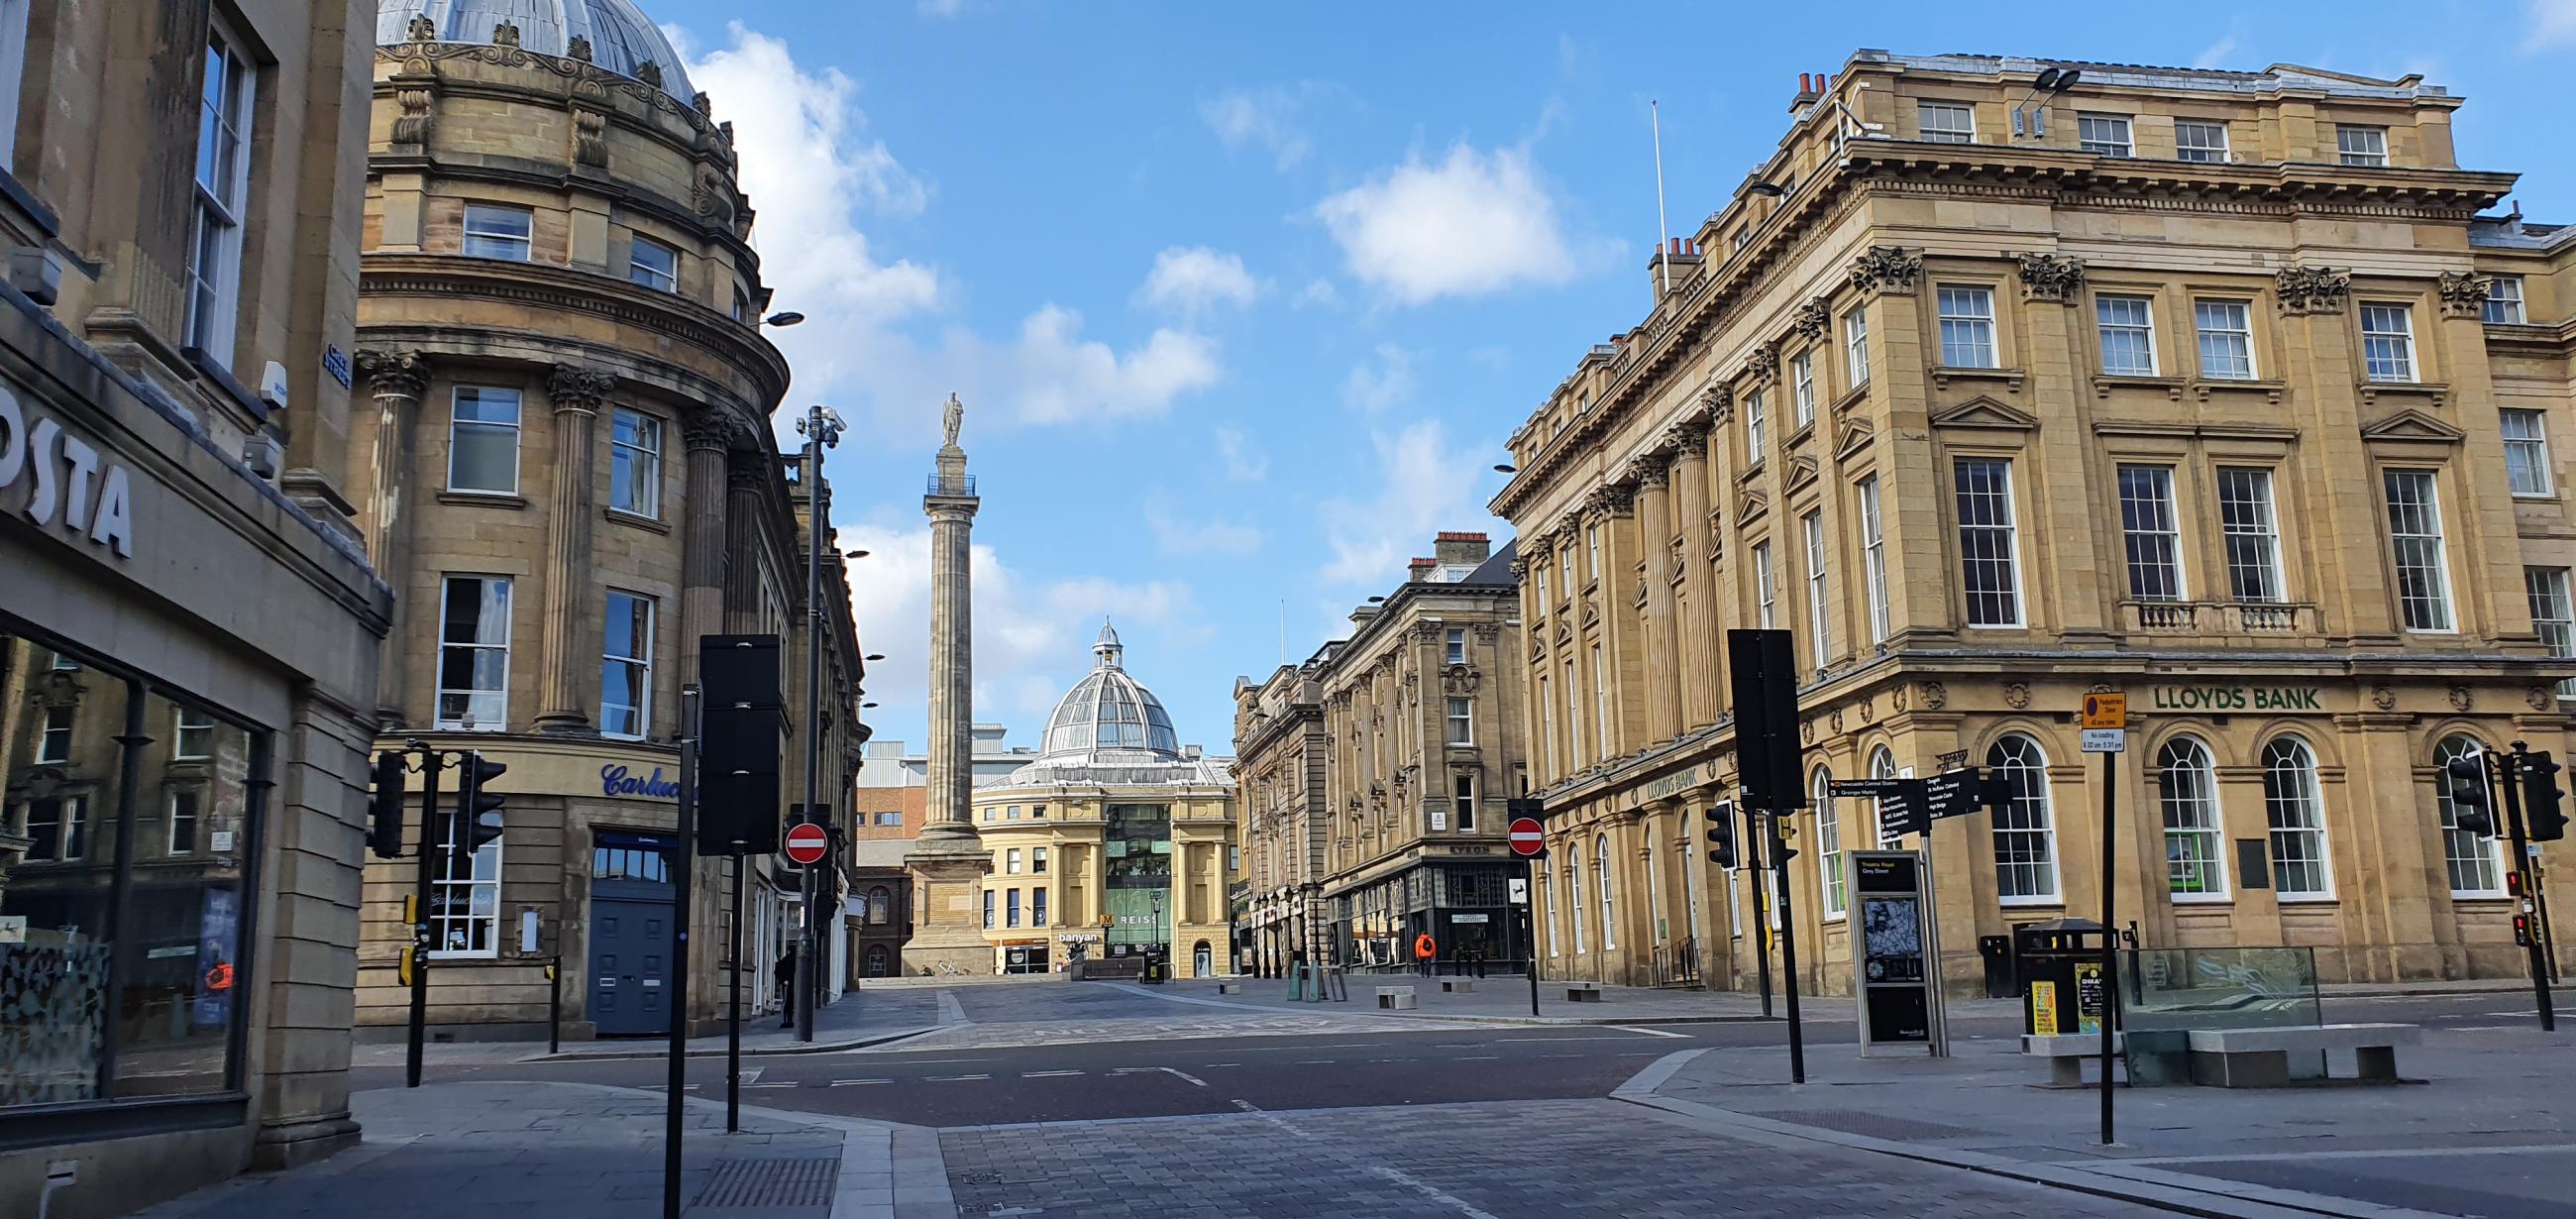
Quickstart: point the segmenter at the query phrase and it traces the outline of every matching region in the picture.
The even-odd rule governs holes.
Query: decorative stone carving
[[[731,419],[713,410],[703,410],[683,417],[681,427],[686,447],[693,450],[709,449],[723,451],[731,448],[739,430]]]
[[[1481,677],[1477,670],[1462,664],[1448,666],[1443,674],[1443,688],[1445,696],[1473,697],[1481,686]]]
[[[2533,710],[2545,712],[2553,709],[2556,697],[2548,688],[2535,686],[2528,689],[2526,693],[2526,700]]]
[[[1795,333],[1810,340],[1819,339],[1825,334],[1830,324],[1831,312],[1830,306],[1824,298],[1811,298],[1797,307],[1794,313],[1792,327]]]
[[[1843,730],[1843,711],[1838,705],[1829,712],[1830,731],[1835,734],[1840,734]]]
[[[1637,478],[1641,488],[1659,490],[1669,485],[1670,475],[1666,455],[1658,451],[1649,453],[1637,468]]]
[[[415,351],[391,351],[380,349],[360,349],[356,354],[354,364],[358,379],[368,384],[373,395],[418,398],[425,390],[430,377],[430,362],[426,353]]]
[[[1470,628],[1474,639],[1480,644],[1491,645],[1497,643],[1500,637],[1500,627],[1492,623],[1477,623]]]
[[[2004,683],[2003,690],[2004,699],[2008,706],[2016,710],[2027,709],[2031,701],[2030,687],[2027,682],[2012,681]]]
[[[1507,569],[1516,583],[1525,582],[1528,566],[1523,559],[1516,557],[1508,565]]]
[[[2393,709],[2397,701],[2396,693],[2392,688],[2384,685],[2373,688],[2370,696],[2374,706],[2381,711],[2388,711]]]
[[[692,108],[703,117],[712,118],[712,103],[710,95],[704,91],[694,92],[691,102]]]
[[[1908,709],[1909,697],[1909,687],[1904,684],[1899,684],[1891,689],[1890,696],[1893,712],[1902,713]]]
[[[1849,285],[1865,294],[1914,295],[1924,262],[1919,253],[1895,246],[1873,246],[1856,257],[1848,271]]]
[[[1814,720],[1802,718],[1800,722],[1800,734],[1802,744],[1811,746],[1814,741]]]
[[[2449,703],[2457,711],[2466,712],[2472,709],[2473,697],[2469,688],[2463,685],[2454,685],[2448,688],[2447,696]]]
[[[2023,298],[2027,301],[2051,301],[2071,304],[2078,298],[2085,281],[2085,263],[2075,257],[2037,252],[2026,252],[2019,257],[2019,273],[2023,286]]]
[[[391,143],[398,145],[422,145],[427,142],[433,123],[433,91],[424,85],[405,83],[395,89],[397,112],[390,133]]]
[[[428,16],[422,15],[413,17],[407,28],[407,38],[411,41],[422,42],[435,41],[438,36],[437,26]]]
[[[521,46],[521,31],[516,24],[507,21],[496,24],[491,39],[493,45],[502,47],[517,48]]]
[[[1636,487],[1628,483],[1614,483],[1603,486],[1597,494],[1600,511],[1611,516],[1626,516],[1632,512]]]
[[[2275,288],[2281,313],[2288,316],[2338,314],[2342,312],[2350,284],[2350,274],[2327,267],[2298,266],[2281,270],[2275,276]]]
[[[1666,440],[1672,446],[1677,457],[1701,457],[1710,426],[1704,419],[1686,419],[1667,429]]]
[[[2444,315],[2454,317],[2481,317],[2492,288],[2492,279],[2472,272],[2452,271],[2439,274],[2437,285]]]
[[[658,63],[649,60],[638,64],[633,73],[635,79],[656,89],[662,88],[664,84],[664,74]]]
[[[593,61],[593,51],[591,42],[586,36],[574,35],[568,41],[566,53],[567,57],[574,60],[587,63]]]
[[[1920,689],[1925,709],[1931,711],[1939,711],[1946,706],[1946,684],[1936,681],[1921,682]]]
[[[1767,383],[1776,377],[1778,368],[1778,353],[1776,343],[1772,342],[1757,343],[1748,354],[1742,375],[1750,376],[1758,383]]]
[[[578,165],[604,169],[608,166],[608,144],[606,136],[606,116],[602,112],[586,108],[576,107],[573,112],[574,124],[574,159]]]
[[[567,364],[557,364],[549,374],[546,387],[549,399],[557,409],[579,409],[596,412],[617,381],[611,374]]]
[[[1730,420],[1733,401],[1731,388],[1721,383],[1712,383],[1701,390],[1698,399],[1698,406],[1712,425],[1723,425]]]
[[[1876,721],[1875,697],[1863,698],[1856,706],[1858,717],[1863,725],[1870,725]]]

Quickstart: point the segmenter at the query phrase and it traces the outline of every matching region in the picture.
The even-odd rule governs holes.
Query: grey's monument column
[[[905,862],[913,876],[917,930],[903,950],[907,973],[926,969],[939,974],[988,974],[996,971],[994,951],[981,932],[979,881],[989,869],[989,857],[971,820],[971,528],[980,503],[958,436],[965,408],[953,393],[943,408],[944,439],[923,503],[931,523],[932,595],[928,717],[929,743],[925,826]]]

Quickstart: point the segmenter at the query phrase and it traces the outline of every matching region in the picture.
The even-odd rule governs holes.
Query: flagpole
[[[1660,272],[1662,293],[1669,295],[1670,290],[1669,260],[1670,244],[1660,140],[1659,102],[1650,98],[1650,117],[1653,133],[1659,236],[1657,263]]]

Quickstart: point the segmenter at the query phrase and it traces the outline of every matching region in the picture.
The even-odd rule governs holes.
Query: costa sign
[[[121,558],[131,558],[134,536],[129,469],[121,463],[105,460],[99,448],[25,405],[11,388],[0,384],[0,508],[21,514],[36,525],[84,538]]]

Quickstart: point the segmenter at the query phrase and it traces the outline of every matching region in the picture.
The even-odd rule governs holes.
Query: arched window
[[[1883,799],[1872,800],[1873,816],[1873,834],[1867,845],[1877,847],[1893,847],[1896,836],[1888,832],[1889,821],[1898,811],[1890,801]],[[1894,779],[1899,777],[1898,768],[1889,749],[1882,745],[1873,751],[1870,762],[1870,776],[1874,779]]]
[[[2263,753],[2265,800],[2276,894],[2282,900],[2331,897],[2332,889],[2325,823],[2314,758],[2307,744],[2297,736],[2283,735],[2268,742]]]
[[[2011,794],[1992,819],[1992,834],[1999,898],[2003,904],[2049,904],[2059,900],[2059,880],[2054,848],[2054,826],[2046,756],[2038,743],[2025,735],[2011,734],[1999,738],[1989,749],[1985,764]]]
[[[1543,868],[1537,870],[1537,880],[1545,912],[1545,922],[1544,926],[1547,954],[1552,958],[1559,955],[1557,901],[1551,876]]]
[[[2453,760],[2484,751],[2484,745],[2462,734],[2441,739],[2434,752],[2436,800],[2440,823],[2444,831],[2446,866],[2454,897],[2503,897],[2502,861],[2498,842],[2459,828],[2456,808],[2449,794],[2449,786],[2441,771]]]
[[[1574,952],[1578,956],[1587,951],[1586,925],[1583,904],[1583,894],[1581,885],[1583,868],[1580,839],[1568,843],[1568,860],[1565,873]]]
[[[2222,851],[2222,823],[2211,756],[2206,746],[2194,736],[2178,736],[2167,742],[2159,752],[2157,771],[2168,868],[2169,891],[2179,898],[2220,898],[2229,892]]]
[[[866,913],[867,923],[874,925],[883,925],[889,923],[892,917],[891,891],[883,885],[872,887],[867,898]]]
[[[1842,840],[1839,812],[1833,800],[1828,794],[1831,777],[1829,769],[1820,766],[1812,774],[1812,793],[1817,831],[1815,855],[1822,885],[1824,920],[1831,921],[1844,916],[1846,904]]]
[[[1603,834],[1597,837],[1595,858],[1596,878],[1601,913],[1603,946],[1605,950],[1615,949],[1615,924],[1613,908],[1613,888],[1611,880],[1611,851],[1607,836]]]

